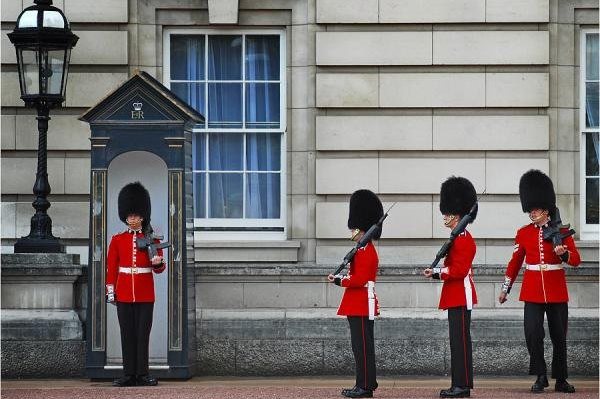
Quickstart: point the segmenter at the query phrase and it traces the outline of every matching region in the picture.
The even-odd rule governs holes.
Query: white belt
[[[375,295],[374,290],[375,282],[373,281],[368,281],[365,285],[365,286],[368,290],[368,302],[369,316],[369,320],[374,320],[375,318]]]
[[[119,267],[119,271],[120,273],[131,274],[135,274],[152,273],[152,268],[150,267]]]
[[[559,270],[563,269],[563,268],[562,264],[539,264],[531,265],[527,264],[526,267],[527,270],[538,271],[550,271]]]

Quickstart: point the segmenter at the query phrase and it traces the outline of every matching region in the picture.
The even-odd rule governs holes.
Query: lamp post
[[[39,137],[37,174],[33,190],[35,198],[32,204],[36,211],[31,220],[30,235],[18,239],[14,246],[14,253],[64,253],[64,246],[52,233],[52,221],[47,213],[50,203],[47,198],[51,191],[47,171],[47,134],[50,109],[61,105],[65,98],[66,83],[71,50],[79,38],[71,32],[69,23],[62,11],[52,5],[52,0],[34,0],[35,5],[25,8],[18,18],[14,31],[8,34],[9,40],[15,45],[21,94],[26,106],[37,109],[37,114]]]

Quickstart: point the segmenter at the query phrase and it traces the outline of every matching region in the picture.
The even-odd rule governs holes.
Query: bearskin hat
[[[145,187],[139,182],[134,182],[126,185],[120,191],[118,198],[118,207],[119,217],[122,222],[126,224],[128,215],[133,214],[137,214],[143,218],[142,226],[145,228],[149,225],[151,213],[151,203],[149,194]]]
[[[350,199],[349,208],[348,229],[359,229],[366,232],[373,224],[376,224],[383,215],[383,206],[376,194],[369,190],[365,189],[354,191]],[[381,235],[381,228],[373,237],[375,239],[379,239]]]
[[[467,178],[452,176],[442,183],[440,191],[440,205],[439,203],[440,212],[445,215],[458,215],[462,217],[469,213],[474,204],[477,202],[477,197],[475,189],[473,185]],[[477,215],[477,210],[473,216],[473,221]]]
[[[556,197],[552,181],[546,174],[539,170],[531,169],[522,175],[519,184],[519,194],[523,212],[529,212],[536,208],[548,210],[552,216],[553,215],[556,207]]]

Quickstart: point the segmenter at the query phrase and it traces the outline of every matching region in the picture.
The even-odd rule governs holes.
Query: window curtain
[[[242,79],[242,37],[235,35],[210,35],[208,39],[208,80],[224,81],[223,83],[209,83],[208,92],[208,112],[209,128],[242,128],[242,83],[224,82]]]
[[[247,133],[246,138],[246,159],[247,167],[246,218],[280,218],[280,180],[281,137],[280,133]],[[246,124],[248,128],[278,128],[280,116],[279,83],[254,82],[246,85]],[[256,81],[279,80],[279,36],[247,36],[246,47],[246,79],[250,81]]]
[[[172,38],[171,52],[170,75],[171,80],[190,81],[205,80],[204,63],[204,36],[197,36],[175,35]],[[171,84],[171,90],[179,97],[199,112],[205,115],[205,84],[196,82],[176,82]]]
[[[246,158],[248,172],[247,177],[246,214],[247,218],[280,218],[280,179],[281,173],[252,173],[252,171],[259,171],[263,172],[274,171],[279,172],[280,168],[281,146],[280,133],[266,133],[262,134],[246,134]]]
[[[263,81],[248,83],[246,87],[246,125],[250,128],[279,128],[280,112],[280,83],[268,83],[264,81],[280,80],[279,61],[279,36],[247,36],[246,47],[246,81]]]
[[[243,135],[236,133],[223,133],[221,134],[211,134],[208,136],[209,142],[209,169],[212,171],[229,171],[229,173],[209,173],[209,180],[210,198],[209,205],[209,218],[243,218],[243,176],[241,172],[243,168],[242,158],[243,154]]]
[[[599,80],[599,34],[587,34],[586,49],[586,80]],[[599,82],[588,82],[586,85],[586,125],[589,127],[599,127]]]

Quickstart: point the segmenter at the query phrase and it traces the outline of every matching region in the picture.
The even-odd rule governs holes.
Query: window
[[[599,135],[600,131],[599,120],[599,35],[597,31],[585,31],[581,31],[581,50],[580,103],[581,159],[580,165],[581,175],[580,188],[581,230],[581,236],[585,239],[597,239],[599,224],[599,191],[600,181],[599,162],[600,158],[599,143]]]
[[[171,90],[206,117],[206,124],[195,126],[193,138],[193,185],[195,228],[205,231],[234,231],[238,230],[284,231],[285,193],[285,96],[284,33],[277,31],[257,31],[239,33],[232,31],[169,31],[165,38],[165,81]]]

